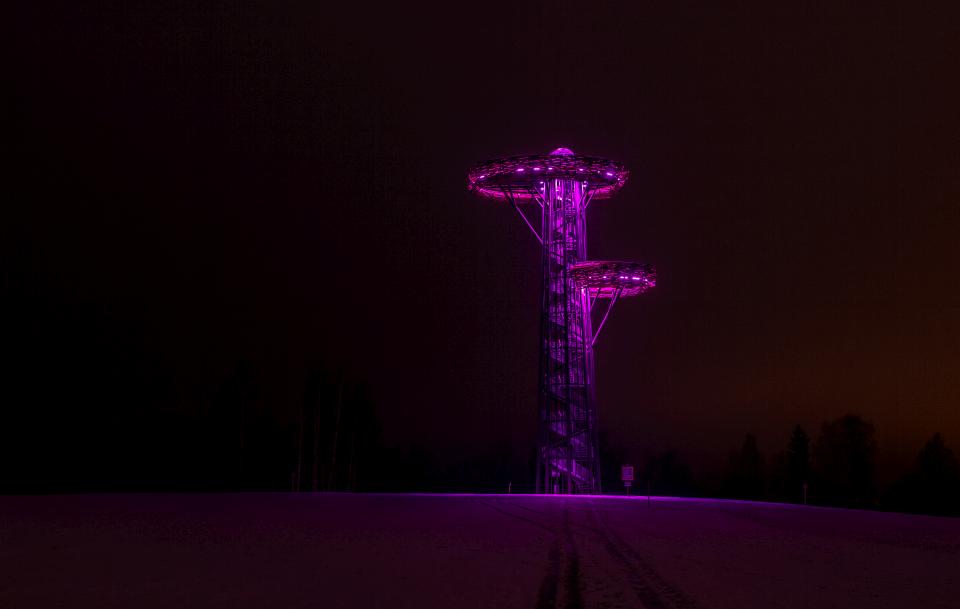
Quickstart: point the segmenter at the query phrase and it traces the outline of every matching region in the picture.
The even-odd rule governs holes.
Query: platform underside
[[[548,180],[573,180],[585,184],[592,197],[598,199],[611,196],[624,186],[629,174],[623,165],[606,159],[575,155],[567,156],[545,155],[511,157],[485,162],[474,167],[468,174],[468,189],[483,197],[497,199],[513,198],[517,202],[534,202],[542,190],[543,183]]]
[[[579,287],[587,289],[591,298],[608,298],[634,296],[643,293],[656,286],[656,271],[653,265],[633,262],[619,261],[586,261],[572,265],[570,269],[570,275]]]

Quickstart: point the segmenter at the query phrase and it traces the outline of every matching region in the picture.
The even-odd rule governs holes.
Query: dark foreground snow
[[[756,503],[673,499],[557,497],[489,495],[325,495],[244,494],[238,495],[120,495],[0,497],[0,608],[304,607],[335,608],[521,607],[773,608],[777,607],[910,608],[960,607],[960,520]]]

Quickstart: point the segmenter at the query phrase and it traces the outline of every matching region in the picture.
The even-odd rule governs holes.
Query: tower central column
[[[599,479],[593,387],[592,333],[588,292],[576,284],[570,272],[571,266],[586,260],[587,244],[585,209],[588,191],[584,182],[571,179],[545,179],[540,186],[543,206],[542,227],[541,345],[539,395],[538,492],[547,493],[599,492]]]

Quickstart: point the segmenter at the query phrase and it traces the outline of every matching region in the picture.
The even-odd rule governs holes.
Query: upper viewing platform
[[[546,179],[576,180],[584,183],[585,190],[594,198],[608,198],[625,185],[629,173],[622,164],[602,158],[577,155],[569,148],[559,148],[547,155],[518,156],[484,162],[473,167],[468,174],[468,189],[483,197],[495,199],[512,198],[518,202],[533,202]]]

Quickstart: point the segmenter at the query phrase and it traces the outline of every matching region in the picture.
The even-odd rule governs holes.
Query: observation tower
[[[537,465],[536,484],[538,493],[595,493],[600,491],[600,465],[598,451],[594,348],[598,336],[618,298],[639,295],[655,285],[656,273],[652,265],[618,261],[588,261],[587,253],[586,212],[592,201],[608,198],[620,191],[629,174],[621,164],[604,159],[577,155],[567,148],[559,148],[547,155],[524,156],[488,161],[473,167],[468,174],[468,189],[482,197],[511,204],[541,245],[541,298]],[[602,316],[596,306],[599,323],[594,330],[593,316],[596,303],[605,299]],[[530,211],[540,212],[539,232],[530,218]]]

